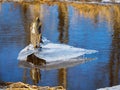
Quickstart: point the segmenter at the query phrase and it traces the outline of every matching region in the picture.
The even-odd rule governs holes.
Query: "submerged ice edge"
[[[28,69],[35,67],[33,68],[37,68],[41,70],[51,70],[55,69],[66,68],[73,67],[77,65],[89,62],[97,59],[98,58],[80,58],[76,59],[72,59],[69,61],[58,61],[47,63],[44,65],[35,65],[29,62],[25,61],[19,61],[19,67],[26,68],[30,68]]]
[[[87,54],[90,54],[98,52],[99,51],[94,50],[90,50],[81,48],[77,48],[69,45],[63,44],[59,44],[53,43],[48,40],[44,37],[43,40],[44,44],[40,45],[42,46],[42,50],[40,52],[38,49],[34,49],[32,45],[31,44],[27,46],[22,50],[20,52],[18,56],[18,59],[21,60],[26,60],[28,55],[32,54],[33,53],[38,57],[46,60],[46,62],[57,61],[61,60],[64,61],[74,58]]]

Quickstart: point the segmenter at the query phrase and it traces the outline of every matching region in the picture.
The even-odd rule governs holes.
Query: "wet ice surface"
[[[32,67],[40,68],[42,70],[50,70],[63,68],[67,68],[75,66],[81,64],[85,63],[89,61],[96,60],[96,58],[80,58],[78,59],[70,59],[69,61],[65,60],[67,61],[59,61],[53,62],[49,62],[44,65],[37,65],[37,66],[33,64],[26,61],[19,61],[19,67],[26,68],[34,68]]]
[[[89,50],[81,48],[78,48],[71,46],[63,44],[59,44],[53,43],[48,40],[45,38],[43,38],[43,40],[44,44],[41,45],[42,49],[41,50],[37,49],[34,49],[32,44],[31,46],[31,44],[27,46],[22,50],[20,52],[18,56],[18,59],[21,60],[26,60],[27,56],[33,53],[38,57],[43,59],[47,61],[46,62],[65,61],[72,59],[78,58],[78,57],[83,55],[88,54],[96,53],[98,51],[94,50]]]

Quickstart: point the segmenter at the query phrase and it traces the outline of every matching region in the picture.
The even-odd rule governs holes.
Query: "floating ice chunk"
[[[35,54],[36,56],[44,59],[48,61],[47,62],[59,60],[64,60],[74,58],[85,54],[89,54],[97,52],[98,51],[92,50],[88,50],[80,48],[76,48],[68,45],[60,44],[49,43],[47,44],[42,46],[42,51]]]
[[[42,50],[34,49],[32,45],[31,44],[26,47],[22,50],[20,52],[18,58],[20,60],[26,60],[27,56],[33,53],[38,57],[46,60],[46,62],[57,61],[63,60],[61,61],[63,61],[78,57],[83,55],[88,54],[96,53],[98,51],[94,50],[90,50],[79,48],[78,48],[71,46],[63,44],[56,44],[51,42],[45,38],[43,38],[43,40],[44,44],[40,45],[42,46]]]
[[[31,43],[30,45],[29,45],[20,51],[19,56],[18,54],[18,59],[21,60],[26,60],[28,55],[32,54],[33,53],[37,52],[37,49],[36,51]]]

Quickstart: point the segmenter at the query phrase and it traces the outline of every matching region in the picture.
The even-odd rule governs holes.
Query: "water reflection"
[[[46,62],[46,61],[37,57],[33,54],[32,54],[28,56],[26,61],[30,63],[27,63],[31,65],[32,63],[32,65],[29,71],[31,79],[32,79],[33,84],[37,85],[41,79],[41,77],[40,68],[35,67],[38,66],[42,66],[47,63]],[[27,70],[25,67],[24,71],[24,75],[23,78],[24,82],[27,82],[27,75],[26,70]],[[26,65],[27,69],[28,67]]]
[[[30,70],[30,76],[33,82],[34,85],[35,83],[35,85],[39,83],[39,80],[41,80],[41,76],[40,69],[35,66],[39,66],[37,65],[42,66],[42,65],[46,64],[46,61],[37,57],[33,54],[29,55],[27,58],[27,62],[29,62],[29,64],[35,65],[31,67]],[[26,82],[27,81],[26,78],[27,77],[26,74],[27,76],[26,69],[24,69],[24,73],[25,73],[23,77],[24,77],[24,81]]]
[[[113,33],[112,48],[110,56],[109,68],[109,72],[110,76],[109,77],[110,81],[109,85],[110,83],[110,87],[111,86],[119,84],[119,79],[120,65],[120,17],[119,19],[120,13],[120,6],[119,8],[117,7],[113,7],[117,9],[115,10],[118,12],[114,12],[113,15],[113,28],[114,32]]]
[[[85,18],[89,18],[92,19],[95,23],[99,22],[96,20],[100,20],[104,21],[104,19],[108,21],[108,23],[111,22],[116,18],[116,21],[119,21],[118,17],[119,18],[119,5],[108,5],[94,4],[76,4],[74,3],[72,4],[71,5],[77,9],[75,10],[78,10],[80,14],[81,16],[82,14]],[[116,17],[112,17],[114,16],[113,13],[118,13],[118,14]]]
[[[2,3],[0,1],[0,14],[2,10]]]
[[[109,71],[108,69],[109,77],[109,86],[118,85],[119,83],[120,66],[120,6],[118,5],[100,5],[88,4],[90,5],[86,4],[77,5],[75,4],[71,4],[76,8],[77,12],[78,10],[81,16],[82,14],[85,18],[89,18],[96,24],[97,24],[99,19],[100,23],[102,21],[107,20],[107,24],[108,22],[109,26],[112,26],[112,28],[111,32],[113,33],[112,36],[113,37],[112,40],[112,46],[110,55],[109,66],[108,64]]]
[[[33,84],[37,85],[38,84],[40,79],[41,79],[41,76],[40,69],[36,68],[32,68],[30,71],[30,74],[33,81]]]
[[[58,70],[58,80],[59,78],[58,82],[59,80],[59,85],[65,87],[63,88],[67,88],[67,69],[66,68],[62,68]]]
[[[39,11],[40,13],[39,9],[40,11],[39,6],[39,5],[30,6],[29,4],[23,4],[25,3],[21,4],[21,9],[22,15],[21,15],[23,20],[22,21],[24,22],[23,25],[26,32],[27,40],[27,44],[31,43],[30,42],[30,27],[32,22],[35,18],[35,17],[39,16]],[[28,17],[28,15],[29,15],[29,16]]]
[[[33,54],[29,55],[27,58],[27,62],[29,62],[35,65],[32,67],[31,67],[30,71],[30,75],[33,82],[33,84],[38,84],[40,79],[41,79],[41,76],[40,69],[34,66],[38,65],[36,66],[42,66],[42,64],[46,64],[45,60],[38,58]],[[29,10],[34,14],[32,14],[32,18],[36,18],[34,17],[39,16],[39,13],[40,11],[38,7],[39,7],[39,4],[37,5],[32,6],[33,8]],[[25,13],[23,14],[26,14],[27,7],[26,9],[26,7],[28,6],[24,5],[23,6],[23,10]],[[24,75],[24,81],[27,81],[25,80],[26,78],[25,73]],[[34,12],[31,11],[36,11]],[[26,15],[22,15],[24,16]],[[62,20],[64,20],[63,18]],[[28,24],[27,22],[26,24]],[[26,71],[25,69],[24,71]],[[29,37],[29,36],[28,35],[28,37]]]
[[[63,3],[62,3],[58,5],[58,15],[59,23],[58,27],[59,35],[59,41],[62,43],[68,43],[69,37],[68,33],[70,32],[68,32],[69,28],[69,23],[68,10],[67,4]]]
[[[49,85],[62,85],[66,88],[72,88],[73,90],[77,89],[86,90],[92,90],[98,88],[98,87],[95,83],[91,83],[91,79],[94,82],[98,82],[100,87],[104,87],[110,85],[110,86],[114,85],[119,84],[120,72],[120,50],[119,45],[120,39],[119,41],[120,35],[120,6],[115,4],[114,5],[84,4],[69,3],[69,4],[64,3],[60,3],[55,5],[51,4],[53,7],[50,6],[50,4],[40,4],[12,3],[3,3],[5,4],[0,3],[0,12],[2,11],[4,13],[0,13],[0,27],[0,58],[1,56],[0,65],[0,79],[3,81],[19,81],[23,79],[24,82],[29,82],[31,79],[34,84],[40,83],[47,86],[49,80],[55,76],[57,76],[58,83],[52,80],[55,84],[53,84],[51,81]],[[85,63],[83,60],[79,61],[72,60],[68,62],[57,62],[49,63],[45,66],[41,64],[41,60],[37,60],[40,58],[35,58],[34,55],[29,56],[27,61],[20,61],[19,66],[25,70],[18,68],[16,59],[19,52],[24,47],[29,44],[30,40],[30,33],[29,29],[31,22],[38,15],[44,23],[48,28],[43,27],[46,36],[52,38],[54,42],[58,41],[62,43],[71,44],[77,47],[82,47],[86,48],[99,50],[99,59],[94,62],[80,66],[81,63]],[[52,72],[51,75],[45,75],[49,78],[48,81],[42,80],[42,75],[45,76],[41,71],[42,70],[50,70],[47,72]],[[71,14],[72,10],[75,12],[79,13],[77,18],[73,17],[74,13]],[[68,22],[72,21],[71,17],[76,21],[74,24]],[[52,23],[54,31],[49,29]],[[58,20],[58,23],[54,23],[52,19]],[[43,11],[48,11],[48,13],[43,13]],[[108,74],[103,74],[105,70],[106,72]],[[51,18],[51,16],[56,17],[58,18]],[[111,42],[112,40],[112,47],[110,47]],[[90,84],[92,86],[85,87]],[[73,26],[76,24],[77,28]],[[69,73],[67,72],[69,67]],[[73,80],[71,79],[73,74]],[[85,61],[90,61],[89,59]],[[52,70],[56,72],[55,74]],[[82,84],[84,80],[84,85]],[[93,26],[97,25],[98,27]],[[53,11],[52,13],[49,11]],[[105,80],[103,80],[104,76]],[[11,22],[4,22],[9,21]],[[110,51],[110,58],[109,56]],[[6,64],[8,67],[7,69]],[[74,66],[79,65],[76,67]],[[72,83],[73,85],[69,84]],[[18,75],[15,74],[18,73]],[[78,85],[78,87],[75,86]],[[110,77],[108,78],[105,77]],[[104,66],[104,70],[103,69]]]
[[[68,36],[69,31],[68,33],[69,27],[69,20],[68,13],[69,15],[68,11],[68,7],[67,4],[62,3],[58,5],[58,15],[59,23],[58,27],[59,35],[59,39],[60,43],[66,43],[67,45],[69,38],[69,34]],[[58,82],[59,80],[59,85],[64,86],[62,87],[67,88],[66,84],[67,86],[67,79],[66,81],[67,77],[67,69],[65,68],[60,68],[62,69],[58,69],[58,80],[59,78]]]
[[[29,8],[29,5],[25,4],[21,4],[20,7],[21,5],[21,15],[23,23],[24,29],[25,30],[27,39],[26,44],[29,44],[30,42],[30,17],[28,17],[28,14],[30,15],[29,11],[28,13]]]
[[[26,31],[28,39],[27,39],[29,44],[30,40],[30,34],[29,29],[31,21],[36,17],[39,16],[40,18],[43,22],[43,24],[45,23],[44,21],[46,20],[43,20],[47,17],[44,17],[48,14],[49,16],[49,14],[46,10],[47,7],[45,8],[46,5],[43,6],[42,4],[34,4],[22,3],[21,6],[22,18],[24,22],[24,27]],[[58,6],[58,21],[59,19],[58,25],[59,37],[59,41],[62,43],[68,43],[69,37],[68,35],[69,31],[68,33],[69,27],[69,20],[68,13],[69,15],[68,11],[68,7],[67,4],[63,3],[59,3]],[[44,29],[45,27],[49,27],[44,25],[43,25],[42,29],[43,28]],[[46,4],[50,6],[55,4],[48,4],[50,3]],[[44,10],[46,13],[43,13]],[[43,29],[42,31],[44,31]]]
[[[38,84],[41,79],[42,74],[41,73],[40,71],[43,70],[50,70],[57,69],[58,71],[58,83],[59,81],[58,85],[60,85],[64,87],[65,88],[67,88],[67,69],[68,67],[72,67],[80,64],[85,63],[89,61],[93,60],[95,59],[89,59],[91,58],[85,59],[87,58],[81,58],[81,61],[80,58],[75,60],[73,59],[68,61],[52,62],[47,63],[46,61],[37,57],[33,54],[32,54],[28,56],[26,61],[19,61],[19,67],[25,68],[24,69],[24,73],[23,78],[24,82],[28,83],[27,82],[27,71],[29,71],[30,76],[32,80],[33,84]]]

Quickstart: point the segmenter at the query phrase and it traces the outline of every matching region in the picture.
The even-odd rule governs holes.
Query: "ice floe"
[[[23,61],[24,59],[24,62],[27,58],[27,56],[33,53],[38,57],[43,59],[47,61],[46,62],[61,61],[66,61],[72,59],[74,59],[78,57],[83,55],[88,54],[96,53],[98,51],[94,50],[90,50],[81,48],[77,48],[72,46],[63,44],[59,44],[53,43],[48,40],[45,38],[43,38],[43,40],[44,44],[41,45],[42,49],[41,50],[37,49],[36,48],[35,50],[31,44],[27,46],[22,50],[20,52],[18,56],[18,59]]]

